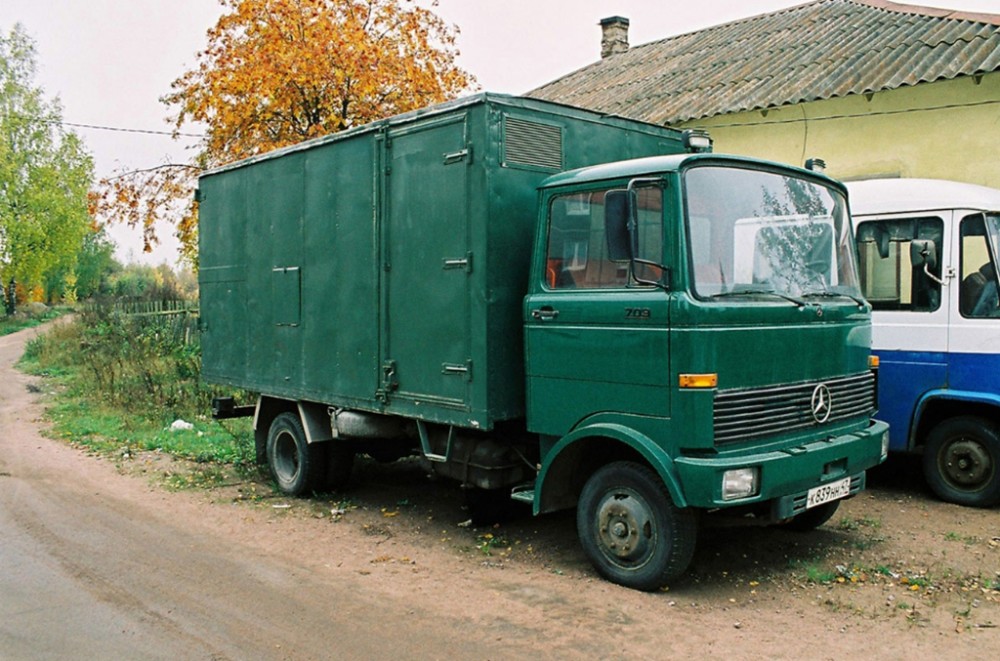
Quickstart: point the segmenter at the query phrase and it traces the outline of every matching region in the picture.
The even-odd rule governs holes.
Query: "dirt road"
[[[145,455],[120,466],[41,436],[40,383],[11,369],[31,330],[0,340],[0,658],[369,659],[609,659],[710,657],[731,659],[990,658],[1000,645],[1000,510],[968,510],[934,501],[917,480],[898,477],[914,469],[911,462],[895,462],[873,477],[874,489],[844,504],[829,525],[806,535],[772,528],[709,529],[703,533],[690,577],[660,594],[642,594],[607,583],[595,577],[577,546],[571,514],[520,520],[491,529],[463,528],[458,490],[452,484],[429,484],[417,465],[361,462],[353,490],[341,497],[294,501],[273,496],[265,483],[245,482],[210,491],[170,492],[157,481],[171,459]]]

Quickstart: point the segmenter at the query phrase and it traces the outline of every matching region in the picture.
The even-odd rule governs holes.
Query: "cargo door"
[[[199,270],[200,312],[199,326],[202,355],[202,376],[211,382],[244,383],[247,373],[247,320],[245,284],[242,265],[227,265],[225,266],[203,267]]]
[[[204,178],[199,183],[198,197],[200,218],[199,231],[199,322],[203,377],[210,382],[246,385],[248,375],[250,314],[247,301],[246,236],[241,222],[245,212],[246,194],[240,178],[231,173],[223,173]]]
[[[469,297],[473,258],[468,249],[467,194],[468,165],[471,157],[467,150],[465,114],[389,131],[385,141],[384,160],[383,289],[381,384],[378,396],[390,405],[433,406],[467,410],[473,367],[470,356]]]

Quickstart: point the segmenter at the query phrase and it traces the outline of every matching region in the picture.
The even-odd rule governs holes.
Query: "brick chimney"
[[[612,55],[626,52],[629,48],[628,35],[629,19],[621,16],[613,16],[601,20],[600,25],[602,29],[601,55],[602,59]]]

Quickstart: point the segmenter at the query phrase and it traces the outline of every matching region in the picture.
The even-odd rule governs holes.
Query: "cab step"
[[[534,504],[535,494],[535,487],[534,483],[527,483],[513,487],[511,494],[511,499],[516,501],[523,502],[530,504]]]

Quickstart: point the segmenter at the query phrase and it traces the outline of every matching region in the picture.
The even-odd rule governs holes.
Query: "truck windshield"
[[[790,174],[733,167],[703,166],[689,169],[685,175],[685,198],[693,293],[701,298],[718,299],[726,296],[775,295],[794,301],[800,297],[831,296],[860,297],[853,244],[843,196],[837,189]]]

